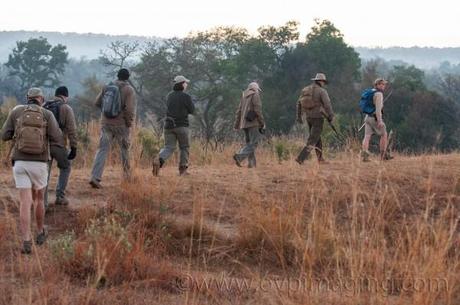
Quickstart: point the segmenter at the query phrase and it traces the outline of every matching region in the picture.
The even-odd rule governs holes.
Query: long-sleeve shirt
[[[136,97],[133,87],[126,81],[122,81],[118,80],[114,83],[119,86],[120,89],[122,109],[120,115],[114,118],[108,118],[102,113],[101,123],[102,125],[111,126],[124,126],[128,128],[132,126],[135,118],[136,110]],[[98,108],[102,108],[102,98],[105,92],[105,86],[97,97],[95,103]]]
[[[9,114],[1,130],[1,137],[3,141],[7,141],[12,140],[15,134],[16,125],[20,117],[26,108],[27,107],[36,107],[40,108],[46,121],[46,140],[48,143],[44,152],[38,155],[20,152],[15,146],[13,152],[12,159],[16,161],[37,161],[46,162],[50,159],[49,144],[52,143],[57,143],[54,145],[63,147],[58,143],[63,143],[63,138],[62,133],[54,116],[53,113],[35,104],[30,104],[28,105],[20,105],[15,107]]]

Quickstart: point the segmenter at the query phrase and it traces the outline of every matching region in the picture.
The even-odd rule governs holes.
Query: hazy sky
[[[417,46],[460,47],[460,2],[449,0],[426,1],[388,0],[384,1],[346,0],[303,1],[299,0],[268,0],[264,1],[232,0],[222,1],[202,0],[186,1],[182,0],[168,1],[163,0],[153,1],[129,0],[125,1],[85,0],[60,1],[56,0],[2,0],[0,7],[0,30],[32,30],[89,33],[123,34],[164,37],[185,36],[189,31],[205,30],[220,25],[233,25],[248,28],[253,34],[260,25],[281,25],[290,20],[299,21],[302,36],[306,35],[313,24],[314,18],[329,19],[338,27],[345,36],[346,41],[354,46]]]

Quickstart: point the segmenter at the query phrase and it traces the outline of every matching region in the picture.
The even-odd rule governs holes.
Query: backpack
[[[361,110],[362,113],[370,115],[374,114],[376,110],[373,100],[374,95],[377,91],[378,90],[371,88],[369,88],[362,91],[361,98],[359,102],[359,106]]]
[[[313,100],[314,89],[315,87],[311,85],[306,87],[302,90],[301,95],[299,99],[301,106],[301,108],[305,111],[311,110],[321,105],[317,103]]]
[[[111,83],[107,85],[103,93],[102,97],[102,101],[101,110],[105,117],[110,118],[117,118],[120,114],[122,109],[122,105],[120,89],[122,89],[116,84],[111,82]]]
[[[47,122],[45,118],[44,111],[38,106],[27,105],[22,113],[17,120],[17,123],[14,136],[17,150],[22,153],[35,155],[39,155],[45,152],[48,144],[47,137]]]
[[[60,129],[63,129],[63,127],[60,120],[60,110],[62,103],[63,105],[62,101],[58,100],[52,100],[54,101],[49,101],[44,104],[43,107],[48,110],[52,112],[58,123]]]

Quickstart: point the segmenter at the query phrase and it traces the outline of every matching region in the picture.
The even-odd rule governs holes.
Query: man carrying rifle
[[[312,79],[313,83],[303,89],[297,103],[297,122],[301,124],[303,123],[303,114],[305,114],[309,129],[309,135],[306,146],[301,151],[296,159],[297,163],[302,164],[309,156],[312,150],[314,149],[316,153],[318,162],[323,164],[327,163],[322,154],[322,144],[321,135],[323,130],[324,118],[331,122],[333,121],[334,115],[330,99],[326,90],[324,87],[327,83],[326,75],[322,73],[317,73],[316,77]]]

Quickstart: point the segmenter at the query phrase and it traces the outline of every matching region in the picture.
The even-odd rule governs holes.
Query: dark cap
[[[68,97],[69,95],[68,88],[65,86],[61,86],[57,88],[55,92],[55,96],[63,96]]]
[[[128,80],[130,76],[130,72],[125,68],[123,68],[118,71],[117,76],[119,80]]]

